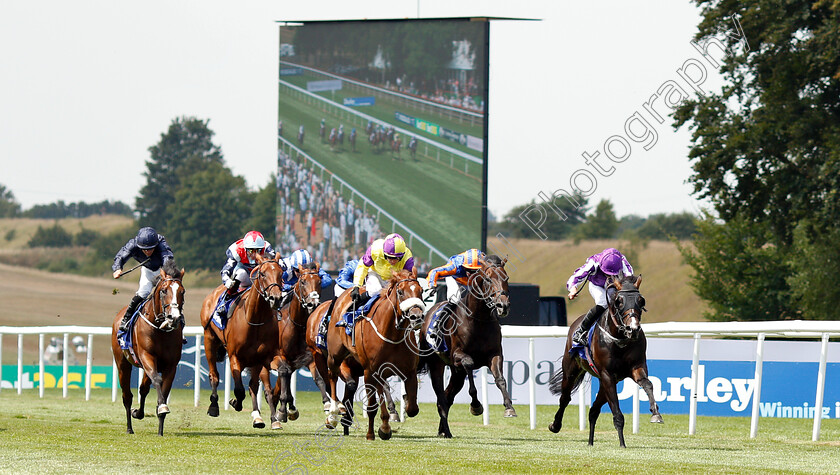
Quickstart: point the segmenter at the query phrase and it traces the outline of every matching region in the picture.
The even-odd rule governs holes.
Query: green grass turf
[[[405,100],[384,94],[376,93],[375,106],[361,106],[358,110],[382,120],[404,128],[409,128],[407,124],[396,120],[394,112],[398,112],[434,123],[451,130],[481,138],[484,134],[482,122],[471,124],[436,113],[430,110],[430,106],[424,106],[422,109],[410,104]],[[345,98],[373,96],[374,90],[361,90],[357,87],[346,84],[344,89],[333,91],[323,91],[314,93],[342,105]],[[295,85],[305,90],[307,82],[328,79],[317,74],[305,72],[302,76],[284,76],[279,79]],[[466,152],[481,159],[481,153],[439,136],[428,134],[419,129],[413,129],[418,134]]]
[[[288,130],[287,137],[294,137],[299,125],[303,124],[307,133],[302,149],[334,174],[340,177],[448,256],[479,245],[481,226],[481,185],[479,181],[452,170],[434,161],[425,159],[411,160],[404,149],[401,154],[403,160],[393,160],[390,152],[372,153],[365,139],[357,141],[357,152],[352,152],[348,143],[333,151],[328,144],[322,144],[317,134],[321,114],[320,110],[287,96],[281,96],[280,116]],[[428,250],[418,243],[411,251],[423,259],[428,259]],[[390,224],[385,217],[379,221],[383,232],[390,232]]]
[[[49,390],[43,400],[32,389],[19,396],[11,389],[0,392],[0,471],[7,473],[130,473],[265,473],[303,467],[314,473],[570,473],[837,473],[840,456],[840,420],[824,420],[821,441],[811,442],[811,420],[762,419],[757,439],[750,439],[748,418],[699,417],[695,436],[687,435],[687,416],[665,414],[665,424],[649,424],[643,415],[640,434],[632,434],[631,415],[627,415],[626,441],[628,448],[620,450],[609,414],[602,414],[597,424],[594,447],[587,446],[587,433],[577,429],[577,406],[570,406],[566,413],[565,427],[556,435],[546,429],[556,408],[539,405],[537,430],[528,429],[528,406],[518,405],[519,418],[502,419],[502,406],[490,406],[491,424],[483,427],[480,417],[470,416],[466,405],[453,406],[450,419],[454,438],[449,440],[436,437],[438,418],[432,404],[422,404],[419,416],[396,424],[392,440],[365,441],[366,419],[359,420],[364,429],[352,429],[350,436],[330,435],[323,430],[320,396],[309,392],[299,392],[300,418],[278,431],[251,428],[247,406],[243,412],[225,411],[217,419],[206,416],[209,392],[202,392],[199,408],[194,407],[192,390],[173,390],[164,436],[159,438],[152,404],[146,407],[147,418],[133,421],[135,435],[126,435],[123,404],[110,402],[110,390],[94,390],[91,401],[85,401],[82,390],[71,390],[68,399],[62,399],[60,390]],[[149,400],[157,399],[153,389]]]

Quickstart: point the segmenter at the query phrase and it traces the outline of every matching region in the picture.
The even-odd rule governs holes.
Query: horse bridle
[[[399,321],[405,319],[412,320],[406,315],[413,305],[403,310],[399,308],[399,312],[388,297],[395,288],[397,291],[397,299],[399,303],[403,303],[400,300],[402,290],[398,289],[399,284],[403,282],[412,281],[420,285],[416,277],[413,277],[400,280],[388,287],[388,291],[386,294],[386,298],[391,305],[397,318],[395,318],[395,329],[404,331],[403,336],[400,340],[395,341],[388,338],[380,332],[371,318],[366,315],[363,318],[368,321],[379,338],[388,343],[397,345],[403,343],[412,332],[410,327],[403,329],[399,327]],[[422,305],[422,300],[418,298],[418,299]]]
[[[300,291],[299,287],[302,281],[302,277],[306,275],[319,275],[319,272],[316,270],[311,270],[306,272],[300,272],[300,277],[299,275],[298,281],[292,289],[293,294],[300,303],[303,308],[311,312],[315,307],[315,305],[309,304],[305,301],[305,298]]]
[[[171,312],[167,313],[167,309],[171,307],[181,309],[183,315],[183,310],[178,302],[176,297],[176,303],[168,303],[164,304],[164,296],[171,287],[172,286],[167,286],[164,288],[160,288],[167,282],[172,282],[181,283],[181,279],[168,277],[159,281],[156,286],[157,294],[157,300],[159,303],[161,311],[154,314],[154,322],[148,320],[142,311],[141,315],[148,324],[159,331],[168,332],[173,331],[178,325],[174,325],[168,329],[162,329],[160,324],[155,323],[161,320],[166,320],[171,314]],[[155,306],[153,298],[152,306]],[[152,310],[155,311],[154,307]]]
[[[492,287],[491,292],[485,294],[484,287],[488,284],[483,284],[481,290],[482,290],[480,299],[488,308],[493,309],[496,305],[495,300],[501,296],[509,296],[510,295],[509,291],[503,290],[501,283],[496,282],[490,275],[488,271],[494,268],[499,268],[503,270],[503,266],[496,264],[492,264],[477,271],[469,278],[468,282],[469,288],[474,288],[472,282],[480,276],[485,282],[489,282]],[[471,315],[467,315],[472,318],[476,318]]]
[[[618,290],[616,295],[613,299],[613,303],[608,305],[608,312],[609,316],[615,325],[619,333],[619,337],[616,339],[629,339],[632,332],[624,322],[629,318],[635,315],[641,323],[642,318],[641,311],[646,310],[642,304],[638,310],[635,306],[620,313],[620,319],[617,315],[619,314],[616,303],[618,297],[630,294],[634,294],[641,298],[640,292],[637,288],[631,290]],[[622,299],[623,303],[627,299]]]
[[[249,274],[249,278],[254,282],[258,280],[262,281],[266,274],[259,269],[265,264],[272,263],[278,263],[278,261],[274,259],[271,260],[266,260],[258,264]],[[282,288],[277,282],[273,282],[264,288],[258,288],[256,289],[259,295],[267,302],[269,301],[268,291],[275,286]],[[254,278],[255,273],[258,274],[258,278]]]

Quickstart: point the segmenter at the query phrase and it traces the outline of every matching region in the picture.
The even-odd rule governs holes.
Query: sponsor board
[[[299,67],[294,67],[290,68],[280,68],[279,73],[280,76],[298,76],[303,75],[303,69]]]
[[[320,81],[307,81],[307,91],[314,92],[341,90],[343,82],[340,80],[324,80]]]
[[[350,106],[371,106],[375,105],[375,96],[369,96],[367,97],[360,97],[344,98],[343,105]]]

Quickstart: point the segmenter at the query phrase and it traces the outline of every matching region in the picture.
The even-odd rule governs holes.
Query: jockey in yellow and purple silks
[[[411,271],[414,267],[414,260],[410,251],[406,246],[404,239],[398,234],[394,233],[373,242],[359,262],[354,275],[351,297],[356,304],[363,304],[373,295],[381,290],[390,279],[393,273],[402,270]],[[359,289],[363,284],[367,289],[364,294],[360,294]]]
[[[447,264],[432,269],[429,273],[427,278],[429,287],[434,294],[439,280],[444,278],[447,285],[447,295],[450,302],[457,303],[460,299],[462,292],[461,288],[467,289],[468,283],[468,279],[475,271],[481,268],[481,261],[485,256],[483,252],[477,249],[469,249],[461,253],[451,256]]]

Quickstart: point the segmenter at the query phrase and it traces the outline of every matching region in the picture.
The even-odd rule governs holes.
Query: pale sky
[[[263,1],[233,2],[220,0],[117,2],[112,1],[2,0],[0,10],[0,180],[24,207],[55,202],[119,200],[132,206],[144,180],[149,147],[157,143],[175,117],[190,116],[207,119],[229,167],[255,189],[265,185],[276,168],[278,21],[289,20],[485,16],[541,19],[537,22],[497,21],[491,24],[490,83],[489,210],[500,217],[513,207],[569,187],[572,176],[582,188],[588,175],[597,179],[589,201],[593,205],[603,198],[612,200],[618,215],[693,211],[707,205],[689,196],[688,130],[673,131],[668,117],[659,125],[642,106],[669,79],[693,93],[676,71],[699,54],[690,44],[701,16],[689,1],[514,2],[506,1]],[[631,154],[618,164],[605,157],[604,144],[615,135],[626,137],[625,121],[638,111],[656,134],[656,144],[629,141]],[[584,162],[583,152],[602,154],[595,160],[608,177]],[[705,63],[708,78],[702,89],[719,82],[717,70]],[[614,138],[612,153],[620,156],[620,140]],[[642,137],[638,120],[630,129]]]

